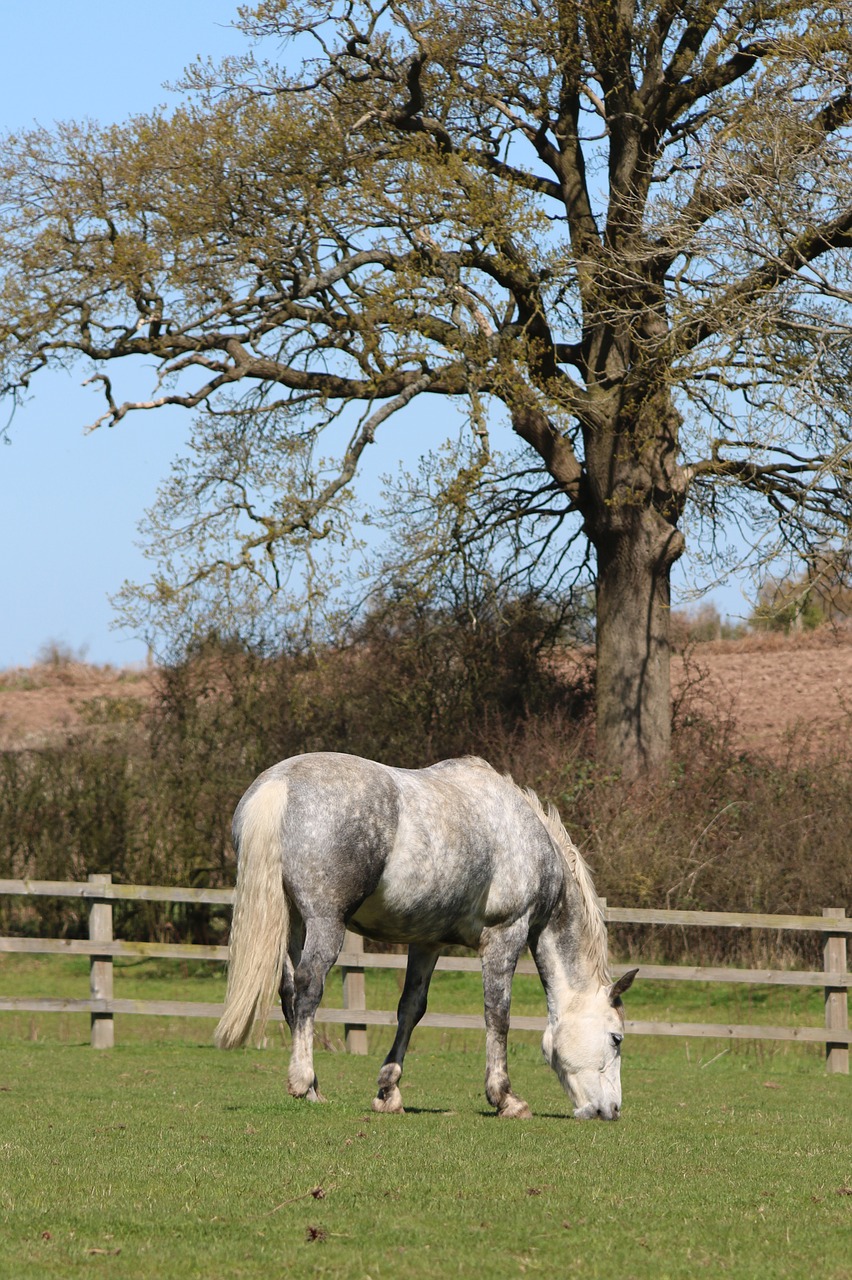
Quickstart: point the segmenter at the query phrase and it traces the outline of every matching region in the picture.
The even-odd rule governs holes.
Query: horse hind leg
[[[325,1101],[319,1089],[313,1063],[313,1043],[315,1014],[322,996],[327,973],[336,960],[342,946],[345,931],[342,921],[330,918],[310,919],[305,926],[305,938],[301,954],[293,972],[292,1020],[288,1017],[292,1035],[291,1055],[288,1076],[288,1091],[292,1096],[317,1101]],[[282,981],[282,999],[286,1018],[289,999],[287,988],[287,966]]]
[[[491,932],[481,950],[486,1031],[486,1066],[485,1089],[487,1099],[496,1109],[501,1118],[529,1119],[532,1113],[525,1100],[513,1092],[508,1073],[507,1047],[512,981],[518,958],[527,938],[527,926],[521,925],[510,929]]]
[[[392,1046],[379,1073],[377,1094],[372,1103],[373,1110],[382,1113],[404,1114],[401,1094],[398,1086],[402,1073],[404,1057],[414,1028],[426,1012],[429,985],[439,952],[419,948],[412,944],[409,949],[405,982],[397,1013],[397,1032]]]
[[[279,991],[282,1011],[291,1033],[295,1024],[295,970],[300,961],[305,937],[304,924],[291,907],[291,926],[287,952],[285,956]]]

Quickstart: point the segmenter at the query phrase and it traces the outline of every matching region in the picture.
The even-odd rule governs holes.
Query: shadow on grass
[[[445,1116],[458,1114],[456,1110],[439,1107],[431,1108],[405,1105],[404,1112],[405,1116],[432,1115],[441,1115]],[[380,1115],[381,1113],[371,1113],[371,1115]]]

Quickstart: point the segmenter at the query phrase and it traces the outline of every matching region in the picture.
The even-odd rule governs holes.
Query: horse
[[[261,1034],[277,987],[292,1039],[287,1089],[293,1097],[323,1102],[313,1064],[313,1028],[327,973],[340,953],[346,928],[382,943],[407,943],[408,957],[395,1038],[379,1073],[375,1112],[404,1113],[399,1083],[411,1034],[426,1010],[429,983],[442,947],[459,944],[477,949],[481,958],[486,1034],[485,1096],[501,1118],[527,1118],[532,1111],[509,1083],[507,1048],[512,979],[522,948],[529,946],[546,993],[548,1019],[541,1050],[570,1098],[575,1118],[618,1119],[621,1108],[620,1056],[624,1030],[622,997],[638,971],[633,969],[613,984],[608,970],[606,926],[588,868],[555,812],[477,757],[450,759],[422,769],[395,768],[343,753],[300,754],[262,772],[241,798],[234,816],[233,836],[238,862],[225,1007],[214,1037],[219,1048],[242,1046],[254,1028]]]

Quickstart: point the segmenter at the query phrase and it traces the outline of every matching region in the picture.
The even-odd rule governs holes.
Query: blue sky
[[[137,547],[137,525],[187,433],[189,418],[179,412],[141,415],[118,428],[85,435],[82,428],[100,412],[96,396],[81,387],[84,370],[40,379],[29,402],[16,413],[9,429],[10,445],[0,445],[0,600],[0,668],[29,663],[50,640],[87,652],[88,660],[122,665],[145,660],[145,645],[110,628],[112,611],[108,598],[126,578],[143,577],[143,559]],[[218,56],[246,48],[244,37],[227,27],[236,11],[236,0],[150,0],[144,5],[106,3],[102,0],[37,0],[30,4],[3,6],[3,73],[0,77],[0,131],[86,116],[106,124],[168,100],[162,83],[175,79],[198,53]]]
[[[28,664],[51,641],[85,653],[89,661],[122,665],[145,661],[144,643],[111,627],[112,613],[109,597],[126,580],[146,577],[145,563],[137,544],[137,526],[188,432],[190,418],[179,410],[139,415],[112,429],[85,435],[84,426],[100,412],[100,397],[81,386],[86,371],[50,375],[36,382],[31,400],[16,413],[8,432],[11,443],[0,447],[0,600],[0,668]],[[143,6],[93,0],[36,0],[32,4],[3,6],[4,67],[0,83],[0,131],[86,116],[106,124],[169,100],[163,82],[176,79],[198,53],[216,58],[246,48],[244,37],[228,26],[236,11],[236,0],[150,0]],[[747,610],[734,586],[712,596],[721,611],[735,616]]]

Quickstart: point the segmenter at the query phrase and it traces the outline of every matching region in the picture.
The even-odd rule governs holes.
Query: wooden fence
[[[113,884],[109,875],[90,875],[86,882],[0,880],[0,894],[76,898],[89,900],[89,940],[0,938],[0,952],[78,955],[90,956],[90,994],[88,999],[0,997],[0,1011],[90,1012],[92,1046],[110,1048],[114,1042],[114,1014],[219,1018],[222,1004],[118,999],[113,994],[113,958],[118,957],[152,957],[217,961],[227,960],[226,946],[120,941],[113,937],[112,902],[131,901],[231,905],[234,891]],[[852,982],[847,967],[847,937],[852,931],[852,921],[843,908],[824,908],[821,916],[795,916],[604,907],[608,923],[815,931],[823,935],[824,970],[814,972],[642,964],[641,976],[654,980],[741,983],[756,985],[822,987],[825,995],[825,1026],[805,1027],[628,1021],[625,1029],[634,1034],[731,1039],[768,1039],[825,1043],[828,1072],[849,1073],[848,989]],[[366,1008],[364,970],[405,968],[406,956],[365,953],[362,939],[348,931],[338,962],[343,978],[343,1009],[320,1008],[317,1021],[342,1024],[349,1051],[365,1054],[367,1025],[396,1025],[396,1012]],[[482,1016],[427,1013],[420,1025],[448,1028],[482,1028]],[[438,970],[477,971],[480,965],[475,957],[445,956],[438,961]],[[544,1017],[511,1016],[515,1029],[544,1031]],[[518,964],[518,973],[536,973],[534,963],[526,957]],[[616,977],[628,966],[613,966]]]

